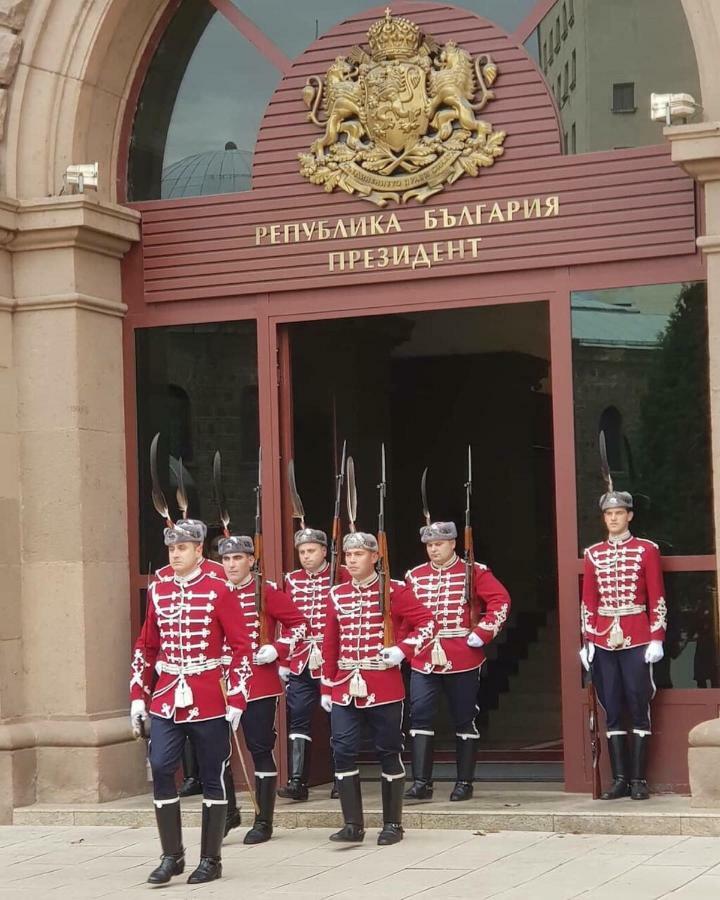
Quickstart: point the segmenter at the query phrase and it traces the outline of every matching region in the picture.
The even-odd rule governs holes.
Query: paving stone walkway
[[[242,845],[242,829],[231,833],[224,848],[224,877],[214,884],[192,887],[177,877],[162,893],[163,900],[186,897],[247,898],[254,900],[289,897],[344,900],[452,900],[458,898],[513,900],[571,900],[653,900],[657,898],[718,900],[720,896],[720,837],[565,834],[536,832],[483,832],[435,830],[409,830],[403,843],[390,848],[377,848],[374,829],[368,831],[365,844],[340,847],[327,842],[328,834],[318,829],[279,829],[271,842],[253,848]],[[154,829],[119,827],[36,827],[14,826],[0,828],[0,896],[21,900],[149,897],[154,889],[144,883],[159,854]],[[189,872],[198,860],[199,829],[186,829]]]

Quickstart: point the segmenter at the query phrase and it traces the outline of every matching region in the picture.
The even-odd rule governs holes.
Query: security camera
[[[73,165],[68,166],[64,174],[64,186],[63,190],[67,190],[68,186],[76,184],[78,193],[83,193],[85,188],[90,187],[97,189],[98,185],[99,169],[99,162],[94,163]]]
[[[674,121],[685,120],[693,116],[701,107],[689,93],[652,93],[650,107],[651,121],[663,121],[668,127]]]

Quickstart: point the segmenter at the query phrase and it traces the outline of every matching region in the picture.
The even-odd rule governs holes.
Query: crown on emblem
[[[409,58],[416,53],[420,45],[421,33],[417,25],[404,18],[392,17],[390,8],[385,9],[385,18],[374,23],[367,32],[368,43],[374,60],[395,59]]]

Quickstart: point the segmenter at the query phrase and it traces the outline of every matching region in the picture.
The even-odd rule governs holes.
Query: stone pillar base
[[[692,797],[690,806],[702,808],[720,808],[720,719],[714,719],[698,724],[689,732],[689,748],[688,755],[690,784]]]

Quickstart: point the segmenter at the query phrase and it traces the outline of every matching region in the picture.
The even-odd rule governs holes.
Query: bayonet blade
[[[466,485],[469,494],[472,492],[472,454],[471,445],[468,445],[468,479]]]
[[[225,536],[229,536],[229,528],[230,518],[227,510],[222,479],[222,467],[220,451],[216,451],[213,461],[213,482],[216,501],[218,506],[220,519],[222,523]]]
[[[300,528],[305,529],[304,508],[296,486],[294,461],[292,458],[288,464],[288,480],[292,506],[292,517],[300,520]]]
[[[604,431],[601,431],[599,437],[599,445],[601,461],[601,472],[608,492],[613,492],[614,488],[608,461],[605,434],[604,436]]]
[[[356,529],[355,523],[357,512],[357,489],[356,485],[354,461],[351,456],[347,458],[347,505],[350,531],[355,533]]]
[[[429,506],[427,498],[427,478],[428,468],[426,467],[422,473],[420,490],[421,488],[422,508],[424,517],[427,525],[431,525],[431,515],[429,510]]]
[[[157,457],[158,443],[160,436],[159,431],[154,437],[151,443],[150,454],[151,485],[153,506],[160,516],[165,520],[169,527],[172,527],[172,523],[169,513],[168,505],[159,481],[157,465]]]
[[[341,484],[344,479],[345,475],[346,463],[346,450],[347,442],[348,441],[344,440],[342,450],[341,460],[339,472],[339,476]]]

